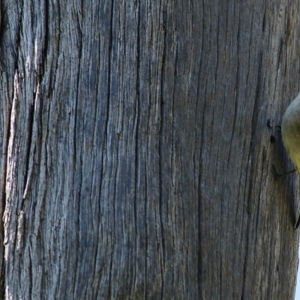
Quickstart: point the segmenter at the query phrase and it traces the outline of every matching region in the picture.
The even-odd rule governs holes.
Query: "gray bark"
[[[293,299],[297,266],[298,233],[292,228],[299,190],[295,180],[275,182],[269,169],[272,163],[281,168],[290,166],[275,128],[280,122],[283,111],[299,90],[299,8],[296,1],[244,1],[137,1],[133,0],[69,1],[36,1],[2,0],[0,24],[1,65],[0,76],[1,192],[2,198],[0,210],[3,220],[0,226],[2,269],[2,296],[10,299]]]

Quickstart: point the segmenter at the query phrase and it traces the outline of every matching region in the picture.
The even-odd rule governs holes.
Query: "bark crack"
[[[26,149],[27,147],[26,160],[26,170],[24,178],[23,199],[25,199],[27,195],[30,183],[31,176],[32,166],[30,166],[30,158],[32,143],[33,128],[34,118],[34,104],[31,104],[29,109],[28,116],[28,130],[27,128],[28,135],[28,139]],[[22,205],[21,208],[22,210],[23,203],[22,201]]]
[[[4,238],[5,234],[4,227],[4,213],[6,206],[6,188],[7,166],[7,156],[9,144],[10,136],[10,134],[11,118],[9,116],[6,126],[6,136],[4,139],[5,148],[4,153],[2,153],[3,157],[2,159],[3,163],[2,176],[2,198],[0,206],[0,216],[1,220],[0,227],[0,238],[1,245],[4,245]],[[2,246],[0,252],[1,250],[0,263],[0,297],[1,299],[5,299],[5,286],[4,288],[5,280],[4,255],[4,247]],[[11,116],[12,110],[10,106],[8,110],[8,115]]]
[[[160,223],[161,245],[162,256],[161,261],[161,297],[163,300],[164,288],[164,273],[165,267],[164,269],[165,261],[165,243],[163,219],[164,219],[163,214],[164,214],[163,203],[163,184],[164,176],[162,168],[164,166],[163,159],[164,154],[163,151],[163,141],[164,119],[164,79],[166,59],[167,35],[167,12],[163,9],[162,15],[163,47],[162,51],[163,51],[162,55],[160,81],[160,108],[159,140],[159,211]]]
[[[112,1],[111,5],[110,26],[109,42],[108,51],[108,68],[107,75],[108,79],[107,88],[107,98],[106,117],[105,124],[104,139],[103,148],[104,146],[102,157],[102,165],[103,167],[104,159],[104,152],[106,152],[107,144],[108,128],[110,107],[111,95],[111,78],[112,74],[111,71],[113,63],[112,60],[112,55],[114,26],[114,1]],[[113,255],[114,249],[114,245],[112,242],[112,248],[109,265],[108,280],[108,286],[107,288],[108,298],[111,298],[113,291],[112,293],[113,286],[112,277]],[[102,167],[102,179],[103,181],[104,172]],[[101,185],[101,191],[102,189],[102,183]]]

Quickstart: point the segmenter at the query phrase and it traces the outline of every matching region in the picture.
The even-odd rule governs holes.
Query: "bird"
[[[292,170],[283,174],[278,174],[274,166],[273,167],[273,172],[276,176],[280,178],[284,177],[289,174],[300,171],[300,92],[297,96],[290,104],[287,108],[283,116],[281,126],[281,134],[284,146],[288,155],[296,167]],[[295,223],[294,228],[298,227],[300,223],[300,215],[299,213]]]
[[[284,146],[291,160],[295,164],[296,168],[290,172],[294,171],[299,172],[300,168],[300,92],[298,95],[290,104],[283,115],[281,127],[281,133]]]

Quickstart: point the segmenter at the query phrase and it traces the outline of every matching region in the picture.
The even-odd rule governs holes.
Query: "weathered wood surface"
[[[292,229],[299,190],[294,176],[289,181],[275,182],[269,170],[272,162],[280,168],[287,161],[276,126],[280,124],[282,113],[299,89],[299,7],[296,1],[197,1],[136,1],[132,0],[70,1],[32,1],[3,0],[1,6],[0,50],[1,54],[0,102],[1,166],[1,239],[3,298],[14,299],[293,299],[297,265],[298,233]]]

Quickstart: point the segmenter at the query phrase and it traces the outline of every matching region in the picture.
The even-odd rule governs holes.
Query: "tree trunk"
[[[274,181],[270,169],[272,162],[278,167],[288,169],[280,136],[275,126],[280,124],[282,113],[299,90],[299,7],[296,1],[239,1],[138,1],[134,0],[66,1],[35,1],[3,0],[1,6],[1,72],[0,133],[2,137],[1,176],[3,222],[0,227],[4,247],[0,248],[2,260],[2,296],[7,299],[293,299],[297,267],[298,233],[292,227],[297,206],[298,187],[293,176],[287,181]]]

